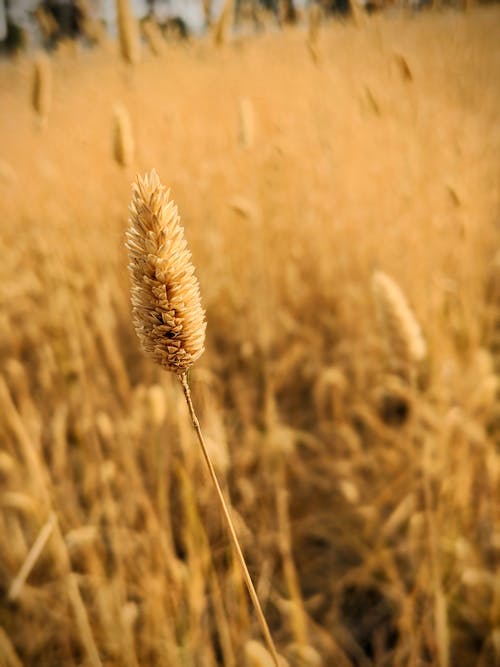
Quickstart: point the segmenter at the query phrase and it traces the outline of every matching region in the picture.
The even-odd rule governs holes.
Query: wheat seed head
[[[131,297],[134,325],[144,351],[163,367],[180,375],[186,372],[203,353],[206,327],[205,313],[201,305],[199,285],[194,270],[176,205],[170,198],[170,192],[162,183],[154,170],[149,174],[138,178],[134,184],[126,242],[130,261],[129,268],[132,282]]]
[[[381,271],[376,271],[373,276],[373,289],[376,303],[381,321],[386,333],[393,354],[400,357],[399,361],[410,363],[420,363],[427,355],[427,346],[419,324],[400,287],[390,276]]]

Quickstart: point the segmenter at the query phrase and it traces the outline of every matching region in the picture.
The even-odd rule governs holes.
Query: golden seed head
[[[206,326],[205,313],[201,305],[199,286],[184,235],[176,205],[170,198],[170,191],[162,185],[154,169],[150,174],[138,178],[134,185],[126,243],[130,260],[129,268],[132,282],[131,295],[134,325],[144,351],[163,367],[178,374],[185,373],[203,352]]]
[[[382,271],[375,271],[373,278],[373,288],[375,300],[381,323],[385,331],[391,354],[399,364],[413,364],[421,362],[427,356],[427,346],[419,324],[401,289],[393,279]]]

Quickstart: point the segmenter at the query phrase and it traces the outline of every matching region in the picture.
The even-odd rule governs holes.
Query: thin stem
[[[57,521],[55,514],[51,514],[39,533],[24,562],[18,574],[13,581],[10,587],[8,595],[9,600],[13,601],[18,597],[21,590],[31,571],[36,563],[48,540]]]
[[[245,561],[228,507],[225,500],[206,446],[196,414],[192,403],[190,390],[186,373],[179,375],[190,414],[202,451],[205,460],[220,503],[226,521],[230,536],[240,564],[248,591],[256,612],[265,639],[276,667],[280,667],[277,651],[264,615],[254,586]]]
[[[449,647],[448,624],[446,599],[443,590],[438,544],[438,533],[434,515],[433,500],[433,495],[429,471],[431,467],[431,459],[430,442],[428,437],[424,443],[423,456],[423,484],[425,513],[427,520],[431,570],[433,582],[434,596],[434,612],[436,629],[437,649],[439,667],[449,667]]]

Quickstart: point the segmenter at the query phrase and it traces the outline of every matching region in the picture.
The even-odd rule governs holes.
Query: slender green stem
[[[190,390],[186,373],[183,373],[180,378],[189,411],[202,451],[205,460],[221,506],[235,551],[241,567],[246,585],[255,610],[265,639],[276,667],[279,667],[279,661],[277,651],[264,615],[244,557],[239,542],[230,514],[229,509],[225,500],[206,446],[196,414],[192,403]]]

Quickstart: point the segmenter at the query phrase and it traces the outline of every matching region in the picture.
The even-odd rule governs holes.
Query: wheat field
[[[0,524],[0,666],[5,667],[214,667],[271,666],[199,452],[178,381],[142,355],[131,321],[125,238],[132,180],[154,167],[172,190],[192,252],[208,322],[206,350],[190,374],[193,397],[219,478],[231,501],[237,530],[276,644],[291,667],[493,667],[500,664],[500,177],[500,8],[487,6],[409,14],[390,12],[343,23],[326,23],[215,41],[210,37],[149,51],[144,42],[139,62],[125,63],[114,41],[87,50],[64,44],[47,59],[25,54],[0,62]]]

